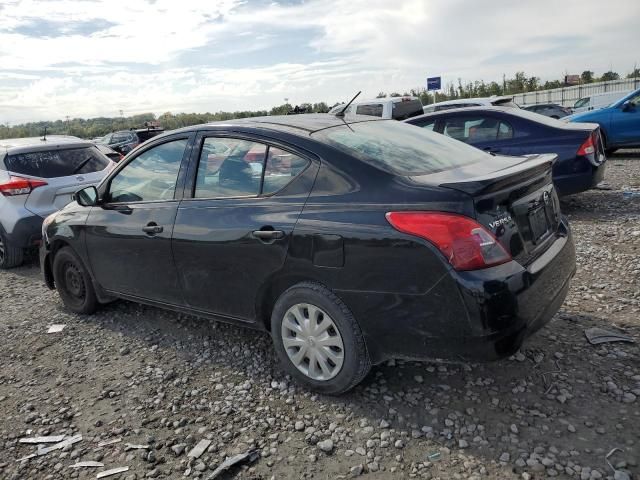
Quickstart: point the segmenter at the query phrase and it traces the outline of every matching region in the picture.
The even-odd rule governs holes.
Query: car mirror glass
[[[98,201],[98,194],[97,190],[94,186],[90,186],[76,192],[75,197],[78,204],[82,206],[88,207],[97,205]]]

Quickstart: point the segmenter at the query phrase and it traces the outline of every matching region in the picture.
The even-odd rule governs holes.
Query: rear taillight
[[[436,212],[388,212],[386,217],[390,224],[399,231],[425,239],[434,244],[442,253],[456,270],[476,270],[504,263],[511,260],[511,256],[488,230],[472,219],[461,215]]]
[[[0,193],[5,196],[11,196],[27,194],[31,193],[32,190],[38,187],[48,185],[45,181],[24,178],[15,176],[11,176],[8,181],[0,183]]]
[[[595,132],[592,132],[584,142],[579,148],[577,152],[577,156],[585,156],[592,155],[596,152],[595,145]]]

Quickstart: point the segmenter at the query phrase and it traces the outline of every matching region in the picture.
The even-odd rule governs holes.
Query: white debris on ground
[[[640,473],[640,198],[623,192],[640,190],[640,152],[620,152],[608,160],[606,179],[610,189],[591,191],[562,200],[562,209],[570,218],[577,250],[577,271],[567,300],[556,318],[527,342],[520,353],[502,361],[484,364],[453,364],[394,361],[376,368],[355,391],[338,398],[320,396],[301,389],[279,369],[268,335],[122,301],[106,305],[95,316],[78,316],[65,311],[57,294],[45,288],[35,258],[26,266],[0,274],[0,479],[88,479],[127,467],[112,477],[117,480],[194,478],[207,479],[220,471],[220,478],[265,479],[295,478],[450,479],[639,479]],[[593,327],[623,335],[635,341],[589,344],[584,332]],[[62,335],[42,335],[52,324],[67,325]],[[62,437],[60,441],[25,443],[24,439]],[[80,435],[83,440],[51,448]]]

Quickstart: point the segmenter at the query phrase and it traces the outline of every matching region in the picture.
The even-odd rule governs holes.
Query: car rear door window
[[[54,178],[91,173],[104,170],[109,165],[109,160],[96,149],[95,146],[81,148],[39,151],[28,153],[23,153],[8,155],[5,159],[5,166],[8,171],[18,174],[43,178]]]
[[[361,104],[356,107],[356,114],[361,115],[367,115],[371,116],[382,117],[383,113],[383,104]]]
[[[435,127],[436,121],[435,119],[427,121],[426,121],[423,123],[418,123],[414,124],[426,130],[433,131]]]
[[[166,201],[174,198],[178,175],[181,163],[187,144],[187,138],[164,143],[153,147],[141,153],[129,162],[111,181],[107,198],[111,202],[119,202]]]
[[[270,146],[268,150],[268,155],[264,175],[262,194],[266,195],[274,193],[282,189],[303,171],[311,163],[306,159],[285,150]]]
[[[501,123],[498,119],[491,117],[484,116],[462,117],[458,116],[449,118],[444,121],[444,134],[457,140],[472,144],[494,140],[498,139],[500,133],[502,138],[511,138],[512,134],[512,129],[508,124],[504,123],[505,126],[501,132],[500,127]]]
[[[266,152],[266,145],[242,139],[219,137],[210,137],[204,139],[201,151],[198,168],[195,191],[195,198],[218,198],[256,196],[259,194]]]

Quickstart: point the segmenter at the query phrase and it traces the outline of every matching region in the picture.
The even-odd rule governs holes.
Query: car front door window
[[[143,152],[127,164],[110,182],[109,192],[107,196],[108,202],[115,203],[166,201],[174,198],[179,169],[187,144],[187,139],[180,139],[161,144]]]

